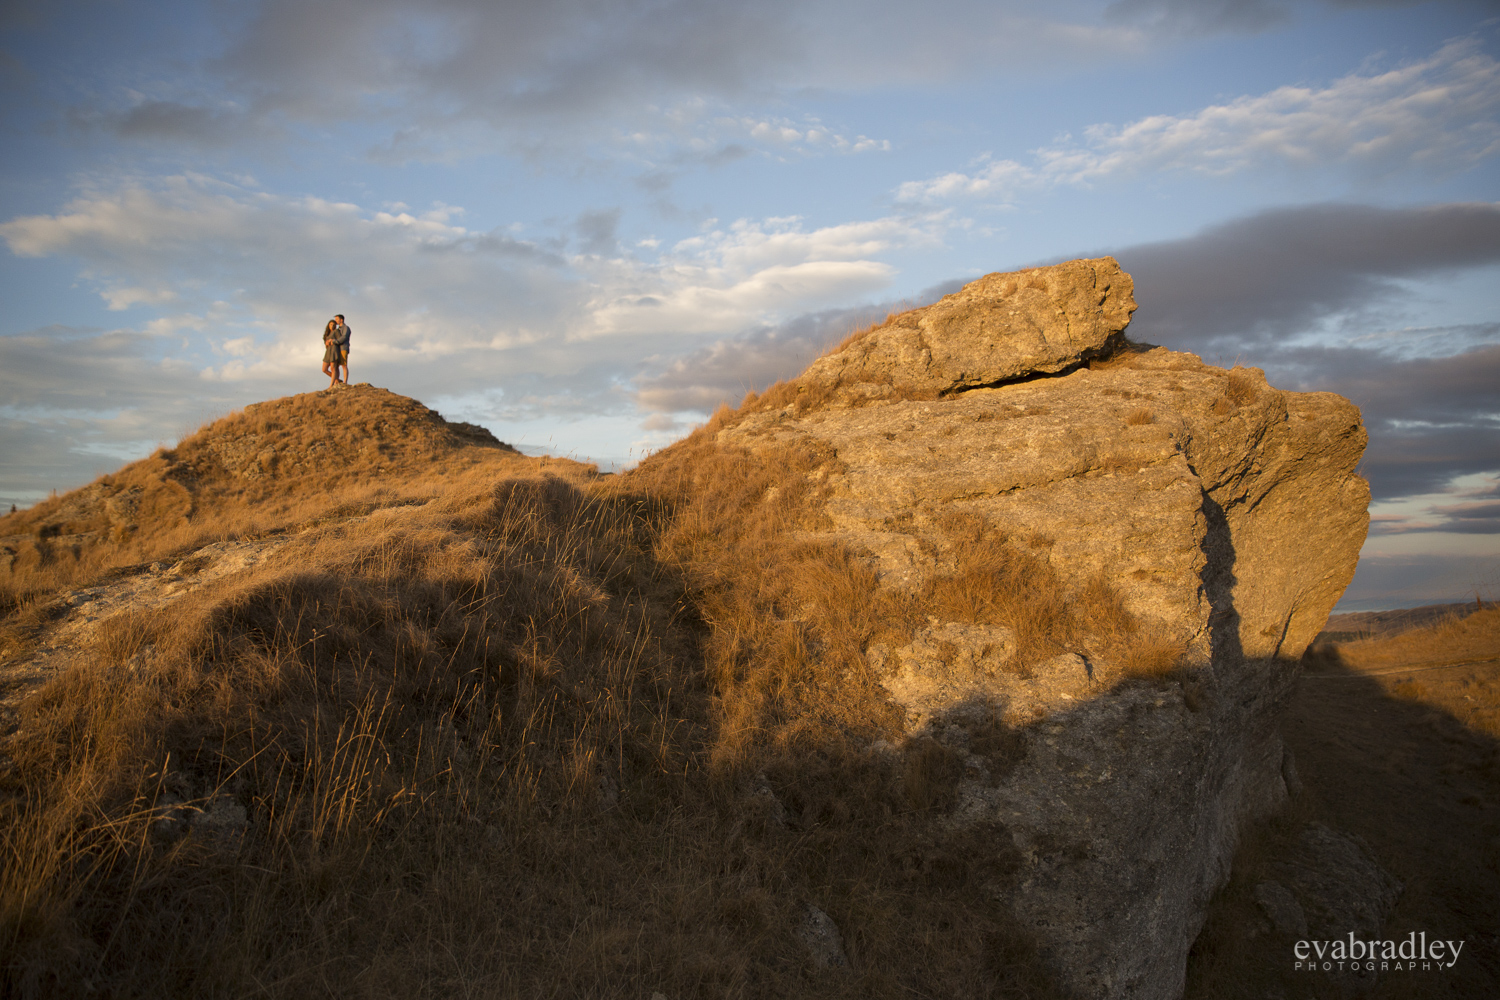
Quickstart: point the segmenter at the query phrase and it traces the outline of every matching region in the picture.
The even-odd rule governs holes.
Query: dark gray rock
[[[1306,917],[1299,902],[1290,890],[1280,882],[1269,880],[1256,885],[1253,893],[1255,900],[1277,933],[1301,940],[1307,938],[1308,928]]]
[[[1361,840],[1330,829],[1321,823],[1310,823],[1299,835],[1294,852],[1269,867],[1276,877],[1290,887],[1307,915],[1308,932],[1313,938],[1329,939],[1346,936],[1353,931],[1362,940],[1378,936],[1404,886],[1378,864]]]

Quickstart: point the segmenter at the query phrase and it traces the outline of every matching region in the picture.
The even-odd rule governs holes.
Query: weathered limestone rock
[[[1268,878],[1256,885],[1255,897],[1276,932],[1293,941],[1331,942],[1352,935],[1360,941],[1381,940],[1385,923],[1405,887],[1378,864],[1360,839],[1343,834],[1317,822],[1303,828],[1289,850],[1263,866]],[[1368,996],[1380,977],[1376,967],[1356,962],[1345,968],[1341,965],[1323,973],[1329,995],[1347,997]]]
[[[951,527],[960,522],[1041,563],[1071,595],[1103,586],[1118,596],[1138,633],[1171,651],[1175,668],[1145,679],[1116,636],[1086,634],[1044,655],[1022,653],[1014,623],[930,620],[905,643],[872,643],[867,661],[906,715],[908,735],[935,738],[967,758],[956,806],[941,822],[951,829],[1002,829],[1024,861],[1014,884],[994,888],[995,899],[1032,927],[1064,987],[1089,997],[1171,997],[1181,992],[1186,954],[1202,924],[1209,897],[1225,880],[1240,825],[1284,800],[1289,772],[1275,722],[1302,655],[1352,576],[1367,525],[1368,486],[1354,472],[1366,440],[1357,409],[1339,396],[1274,390],[1258,369],[1211,367],[1192,355],[1128,344],[1121,334],[1134,306],[1130,277],[1108,258],[983,278],[933,306],[894,319],[808,368],[780,408],[746,412],[718,433],[722,447],[811,446],[838,459],[815,473],[825,498],[813,536],[864,554],[885,585],[914,594],[961,564],[968,542]]]
[[[1254,898],[1278,934],[1304,940],[1308,934],[1308,926],[1304,910],[1294,895],[1280,882],[1269,880],[1257,884],[1254,891]]]
[[[829,386],[894,386],[937,394],[1067,369],[1116,345],[1136,306],[1132,296],[1133,282],[1112,258],[1100,258],[1009,274],[990,274],[933,305],[902,314],[844,350],[817,360],[805,373],[801,381]]]
[[[1278,878],[1270,884],[1286,884],[1307,919],[1307,934],[1327,940],[1354,932],[1363,940],[1379,937],[1386,921],[1404,886],[1378,864],[1361,841],[1317,823],[1310,823],[1300,832],[1294,852],[1273,862],[1268,869]]]
[[[844,949],[842,936],[831,917],[812,903],[806,903],[804,907],[803,920],[797,929],[797,936],[807,950],[815,966],[821,969],[848,967],[848,961]]]
[[[1156,622],[1207,659],[1210,613],[1217,613],[1213,637],[1232,656],[1300,656],[1347,585],[1367,526],[1368,486],[1353,473],[1366,437],[1356,407],[1331,393],[1286,393],[1269,387],[1259,369],[1218,370],[1190,355],[1157,348],[1056,377],[969,391],[941,400],[908,400],[814,411],[794,420],[781,410],[754,414],[721,435],[722,442],[755,447],[812,438],[833,447],[847,468],[825,510],[835,526],[830,536],[872,553],[885,580],[911,590],[952,560],[937,523],[951,513],[977,514],[1015,537],[1043,539],[1053,568],[1079,581],[1102,573],[1123,595],[1131,611]]]
[[[237,848],[248,830],[248,815],[245,807],[228,794],[221,793],[212,796],[201,806],[201,810],[193,820],[192,827],[194,834],[221,847]]]

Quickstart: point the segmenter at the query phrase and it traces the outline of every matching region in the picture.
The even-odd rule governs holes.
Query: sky
[[[335,312],[349,317],[352,376],[419,399],[451,418],[481,423],[519,447],[625,467],[683,435],[721,403],[796,374],[832,341],[895,308],[923,305],[984,273],[1110,253],[1136,278],[1135,339],[1266,370],[1273,386],[1343,393],[1361,407],[1371,440],[1360,471],[1371,482],[1372,529],[1342,611],[1500,596],[1500,3],[1490,0],[933,0],[920,8],[886,0],[555,0],[549,4],[508,0],[0,0],[0,503],[26,504],[85,483],[248,403],[320,388],[321,326]]]

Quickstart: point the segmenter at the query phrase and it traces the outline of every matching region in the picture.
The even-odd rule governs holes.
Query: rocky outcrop
[[[1255,896],[1279,933],[1299,937],[1312,936],[1326,940],[1353,932],[1362,939],[1378,938],[1404,886],[1377,863],[1363,842],[1318,823],[1309,823],[1301,832],[1292,851],[1266,865],[1270,878],[1256,885]]]
[[[1112,258],[1085,260],[1013,274],[990,274],[929,307],[906,312],[813,363],[799,381],[806,385],[839,386],[857,396],[868,392],[864,387],[894,386],[904,391],[943,394],[1068,369],[1119,346],[1121,335],[1135,308],[1132,280]]]
[[[1034,639],[1047,623],[930,617],[906,642],[871,644],[867,660],[906,715],[909,735],[933,736],[968,760],[950,827],[997,828],[1025,861],[1016,881],[994,894],[1034,929],[1062,982],[1083,997],[1165,997],[1180,993],[1185,959],[1213,891],[1224,881],[1240,824],[1284,799],[1283,752],[1274,720],[1302,655],[1352,576],[1367,524],[1368,487],[1354,472],[1366,440],[1357,409],[1339,396],[1277,391],[1256,368],[1212,368],[1193,355],[1130,344],[1123,334],[1134,306],[1132,282],[1112,258],[984,277],[932,306],[893,318],[813,364],[801,378],[745,408],[718,433],[719,445],[751,450],[813,446],[838,457],[817,472],[824,501],[813,536],[862,553],[886,585],[920,597],[964,567],[976,545],[1012,553],[1065,603],[1118,601],[1117,625]],[[1010,733],[998,757],[990,733],[998,725]]]
[[[1267,877],[1255,885],[1252,896],[1270,927],[1290,947],[1301,941],[1329,942],[1352,935],[1360,941],[1380,940],[1387,919],[1404,889],[1401,882],[1382,868],[1362,841],[1318,823],[1306,824],[1288,850],[1262,864],[1261,870]],[[1350,962],[1347,969],[1342,962],[1323,973],[1331,996],[1368,996],[1380,977],[1373,963]]]

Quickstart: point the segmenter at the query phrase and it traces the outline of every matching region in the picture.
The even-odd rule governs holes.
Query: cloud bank
[[[30,471],[7,473],[28,493],[81,478],[61,473],[69,461],[95,469],[94,454],[123,455],[148,435],[116,418],[131,413],[169,435],[184,433],[212,413],[308,387],[323,321],[334,312],[346,313],[354,329],[353,374],[427,401],[462,407],[465,417],[496,425],[560,425],[597,418],[629,419],[635,404],[624,382],[645,365],[676,357],[709,337],[760,329],[829,304],[866,301],[891,283],[891,252],[937,245],[950,222],[944,213],[911,214],[814,228],[795,217],[737,220],[661,247],[621,247],[618,208],[587,209],[549,233],[529,236],[509,226],[483,232],[465,227],[463,209],[440,204],[419,212],[398,205],[381,211],[312,197],[289,197],[203,175],[180,175],[83,191],[56,214],[22,216],[0,225],[0,238],[19,256],[72,258],[82,267],[82,282],[122,319],[116,331],[47,329],[0,339],[0,413],[17,421],[14,454],[32,454]]]
[[[25,216],[0,225],[0,236],[18,256],[68,256],[81,261],[85,277],[113,310],[140,304],[182,304],[183,315],[154,321],[148,330],[163,333],[238,324],[285,347],[316,327],[324,311],[343,305],[371,316],[361,347],[382,357],[437,357],[472,348],[511,350],[535,344],[733,331],[835,300],[864,298],[888,283],[894,270],[879,258],[896,249],[936,245],[948,223],[944,213],[910,214],[807,230],[799,217],[742,220],[689,237],[647,257],[622,250],[616,241],[617,208],[581,212],[564,238],[525,239],[503,230],[476,232],[462,226],[463,209],[441,205],[416,216],[407,211],[369,211],[350,203],[279,196],[203,176],[185,175],[84,193],[55,215]],[[274,365],[278,351],[255,354],[261,364]]]
[[[1151,172],[1184,172],[1218,177],[1266,168],[1322,168],[1339,164],[1371,178],[1411,168],[1439,174],[1461,171],[1500,152],[1500,63],[1482,51],[1475,39],[1449,43],[1431,57],[1382,72],[1350,74],[1323,88],[1284,86],[1262,95],[1248,96],[1182,116],[1154,115],[1120,126],[1101,124],[1086,128],[1081,142],[1068,140],[1036,150],[1030,165],[1011,159],[981,161],[976,169],[902,184],[895,194],[900,202],[926,202],[970,198],[1008,200],[1020,193],[1064,185],[1084,185]]]
[[[388,161],[463,155],[496,138],[521,148],[572,147],[595,140],[599,121],[610,121],[627,137],[641,130],[736,128],[754,141],[844,151],[882,148],[885,141],[813,122],[717,113],[714,109],[747,102],[771,107],[806,89],[865,91],[945,82],[970,76],[1043,69],[1138,53],[1144,45],[1140,28],[1099,20],[1097,4],[1067,0],[1043,12],[1023,0],[946,0],[918,16],[895,0],[769,0],[756,4],[728,4],[702,0],[577,0],[563,5],[480,0],[264,0],[229,11],[179,10],[197,42],[214,39],[206,54],[149,70],[118,58],[77,64],[92,84],[69,96],[72,125],[149,143],[180,143],[212,149],[292,140],[305,130],[356,123],[385,133],[371,154]],[[77,0],[52,13],[59,24],[86,18]]]

